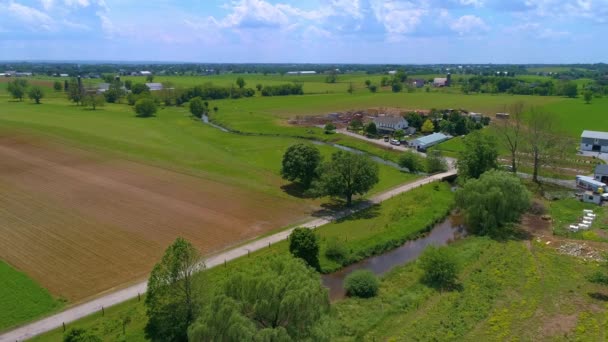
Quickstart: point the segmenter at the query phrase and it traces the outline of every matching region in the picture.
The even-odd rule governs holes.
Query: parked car
[[[384,140],[385,142],[389,142],[389,137],[388,136],[384,136]]]
[[[395,139],[391,139],[390,142],[390,144],[398,146],[401,145],[400,141]]]

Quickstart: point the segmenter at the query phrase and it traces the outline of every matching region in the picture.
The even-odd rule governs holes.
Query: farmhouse
[[[608,165],[604,164],[600,164],[602,165],[597,165],[594,171],[594,179],[597,181],[604,183],[608,183]]]
[[[145,83],[145,84],[149,89],[151,91],[158,91],[163,90],[163,84],[161,83]]]
[[[434,78],[433,85],[433,86],[438,87],[444,87],[448,86],[448,79],[446,78]]]
[[[138,73],[142,76],[147,76],[152,75],[152,72],[148,71],[141,71]]]
[[[423,151],[430,147],[440,143],[449,139],[449,137],[441,133],[433,133],[433,134],[415,139],[410,142],[410,146],[422,151]]]
[[[608,152],[608,132],[604,132],[592,131],[584,130],[581,136],[581,151]]]
[[[399,130],[406,130],[409,126],[408,122],[402,117],[381,116],[373,119],[373,121],[379,131],[389,132],[393,132]]]

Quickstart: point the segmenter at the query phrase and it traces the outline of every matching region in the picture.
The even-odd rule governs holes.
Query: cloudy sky
[[[231,0],[139,0],[0,0],[0,60],[89,60],[223,62],[433,63],[573,63],[608,62],[608,0]]]

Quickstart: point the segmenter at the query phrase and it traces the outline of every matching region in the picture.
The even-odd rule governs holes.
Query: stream
[[[330,300],[334,301],[345,297],[345,291],[343,285],[345,278],[351,273],[357,270],[365,269],[370,271],[379,276],[384,274],[397,266],[405,264],[419,257],[426,247],[430,245],[443,246],[466,235],[466,232],[462,224],[462,216],[452,215],[442,222],[438,224],[424,237],[414,240],[408,241],[401,246],[397,248],[382,254],[368,258],[346,267],[334,273],[322,275],[322,282],[329,290]]]
[[[317,140],[312,140],[312,143],[318,145],[325,145],[330,146],[346,151],[358,154],[363,154],[368,156],[376,162],[389,166],[393,167],[401,171],[407,171],[407,169],[402,168],[396,163],[392,161],[384,159],[379,157],[360,150],[345,146],[333,143],[329,143]],[[230,130],[216,124],[212,123],[207,115],[203,115],[201,119],[202,122],[215,128],[227,133],[235,133]]]

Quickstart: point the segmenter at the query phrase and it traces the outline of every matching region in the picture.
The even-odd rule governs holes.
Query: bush
[[[430,245],[424,252],[418,261],[421,268],[424,272],[422,280],[423,282],[432,287],[443,289],[453,288],[457,281],[458,265],[452,254],[447,247],[442,247],[438,248]]]
[[[149,117],[153,116],[156,112],[157,110],[157,106],[154,100],[150,98],[143,98],[138,100],[135,104],[134,109],[138,117]]]
[[[399,166],[403,168],[407,168],[411,173],[415,173],[423,170],[424,166],[422,158],[416,153],[411,151],[408,151],[401,155],[398,162]]]
[[[307,264],[316,270],[320,269],[318,257],[319,253],[319,249],[318,238],[311,229],[303,228],[295,228],[289,237],[289,251],[294,257],[303,259]]]
[[[345,244],[340,241],[336,238],[331,238],[333,239],[328,240],[325,251],[325,256],[330,259],[338,263],[343,264],[348,260],[349,252]]]
[[[352,296],[363,298],[368,298],[376,296],[378,292],[379,288],[379,281],[375,275],[371,271],[367,270],[357,270],[346,277],[344,285],[347,295]]]

